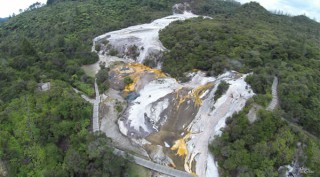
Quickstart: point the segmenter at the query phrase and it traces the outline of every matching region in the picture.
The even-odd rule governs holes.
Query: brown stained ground
[[[154,124],[159,128],[157,132],[154,128],[154,132],[144,138],[153,145],[144,145],[144,149],[148,151],[149,156],[158,152],[157,145],[159,145],[163,147],[161,151],[162,152],[173,161],[175,168],[181,170],[185,171],[185,162],[186,154],[188,154],[185,143],[186,140],[184,139],[189,132],[186,130],[189,125],[194,119],[197,114],[202,103],[201,95],[208,90],[212,89],[214,85],[210,83],[202,85],[192,89],[191,87],[181,85],[181,88],[176,89],[175,91],[156,101],[154,104],[165,99],[169,99],[169,105],[160,115],[160,120]],[[117,95],[121,95],[123,99],[126,93],[133,91],[139,92],[145,85],[158,78],[167,77],[160,71],[152,69],[140,64],[126,64],[122,65],[118,65],[111,69],[113,80],[113,84],[119,81],[123,81],[124,78],[129,76],[134,82],[122,92],[118,92],[118,94],[109,95],[109,99]],[[103,115],[107,115],[102,123],[105,127],[103,127],[106,134],[118,140],[117,142],[123,142],[118,145],[123,148],[126,146],[130,146],[126,136],[126,138],[114,134],[115,129],[111,131],[107,129],[110,125],[106,126],[106,123],[109,124],[110,117],[114,117],[113,121],[117,120],[113,106],[115,104],[109,101],[108,100],[105,106]],[[194,171],[195,169],[195,162],[189,167]],[[139,148],[135,149],[136,152]],[[125,117],[125,114],[121,115]],[[118,128],[116,132],[119,132]]]
[[[128,92],[137,91],[143,88],[143,86],[155,79],[158,78],[162,78],[167,76],[161,71],[157,69],[153,69],[142,64],[136,63],[130,63],[128,64],[121,64],[114,67],[112,69],[109,74],[110,78],[109,80],[111,84],[111,87],[117,90],[122,90],[123,88],[125,92]],[[130,84],[123,87],[123,81],[126,77],[130,77],[132,79],[133,83]]]
[[[164,152],[168,157],[172,159],[176,166],[176,169],[183,171],[185,171],[184,166],[184,164],[185,156],[180,156],[176,155],[176,151],[173,151],[169,148],[164,148]]]
[[[161,127],[159,131],[151,134],[145,139],[154,144],[160,145],[164,147],[164,153],[172,159],[175,164],[177,169],[184,170],[184,161],[185,157],[184,155],[180,156],[178,155],[176,150],[169,149],[174,145],[176,141],[183,139],[188,132],[184,129],[191,123],[198,111],[198,106],[195,105],[195,99],[189,96],[190,90],[185,88],[183,88],[179,90],[166,96],[166,97],[170,99],[170,105],[166,111],[165,114],[167,117],[165,124]],[[165,142],[171,147],[165,147]]]

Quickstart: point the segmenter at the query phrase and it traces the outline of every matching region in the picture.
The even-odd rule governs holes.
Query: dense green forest
[[[310,169],[313,173],[307,175],[314,176],[319,176],[320,157],[320,147],[317,139],[308,137],[304,132],[294,127],[289,126],[287,122],[281,120],[281,114],[278,112],[273,113],[261,110],[259,113],[259,119],[255,122],[250,124],[247,117],[247,114],[251,106],[247,106],[245,110],[235,115],[227,120],[227,126],[223,131],[222,136],[215,139],[211,145],[210,148],[219,164],[221,176],[278,176],[284,173],[278,170],[280,166],[291,164],[294,160],[299,161],[299,165]]]
[[[279,93],[281,110],[278,116],[267,113],[261,114],[258,122],[251,125],[245,120],[246,116],[243,112],[234,117],[220,138],[212,145],[214,153],[218,158],[221,169],[225,176],[239,176],[274,176],[281,165],[290,164],[297,150],[296,145],[298,141],[306,146],[304,153],[309,155],[299,163],[307,166],[315,171],[319,171],[319,145],[311,140],[305,140],[301,134],[320,137],[320,118],[318,114],[320,107],[320,70],[320,24],[304,16],[298,16],[292,17],[270,13],[257,3],[249,3],[235,8],[236,4],[226,4],[225,11],[215,11],[208,8],[199,8],[203,14],[214,15],[214,19],[206,19],[200,18],[187,20],[183,22],[175,22],[160,32],[160,39],[169,51],[164,54],[163,61],[163,70],[175,77],[185,80],[184,73],[195,68],[206,71],[208,75],[218,75],[227,70],[234,70],[244,73],[254,73],[245,80],[250,84],[257,95],[253,98],[253,102],[265,107],[271,99],[271,86],[274,76],[279,77]],[[270,145],[282,142],[289,149],[271,149]],[[255,152],[256,148],[268,145],[263,157],[255,157],[261,152]],[[290,128],[292,126],[296,127],[301,126],[304,130],[299,135]],[[293,140],[281,140],[278,135],[290,136]],[[280,120],[282,117],[290,123],[290,127]],[[258,132],[264,133],[261,137],[256,138]]]
[[[40,91],[36,91],[32,93],[26,93],[22,96],[12,100],[7,104],[1,106],[2,111],[0,114],[0,139],[1,147],[0,156],[6,163],[9,176],[100,176],[107,173],[111,176],[122,176],[118,173],[126,172],[127,165],[126,161],[114,155],[108,146],[110,142],[104,135],[94,135],[89,133],[90,119],[92,112],[92,107],[74,92],[68,84],[62,81],[51,80],[51,90],[44,92]]]
[[[113,155],[109,146],[111,142],[103,135],[94,135],[90,133],[90,120],[92,108],[90,104],[83,101],[81,97],[71,89],[75,87],[90,96],[94,96],[93,79],[86,75],[80,66],[84,64],[93,63],[98,59],[96,53],[91,53],[92,39],[97,36],[106,32],[141,23],[147,22],[171,13],[171,7],[175,1],[137,0],[128,1],[124,0],[95,0],[73,1],[54,1],[50,0],[48,4],[42,7],[29,9],[21,14],[12,17],[6,22],[0,23],[0,169],[6,169],[8,176],[126,176],[128,163],[121,158]],[[51,89],[47,91],[41,91],[37,89],[38,83],[51,82]]]
[[[315,135],[320,135],[320,119],[317,115],[320,104],[320,84],[320,73],[318,69],[320,66],[320,52],[319,48],[320,40],[320,24],[311,20],[304,16],[290,17],[272,14],[267,11],[257,3],[250,3],[242,6],[235,10],[234,12],[215,16],[213,20],[200,18],[188,20],[185,22],[176,22],[160,32],[160,38],[164,45],[171,51],[164,55],[163,70],[175,77],[183,77],[185,72],[195,68],[207,71],[208,75],[218,75],[225,71],[230,69],[245,73],[250,72],[255,73],[247,79],[257,94],[270,94],[271,83],[274,76],[279,76],[280,82],[279,91],[282,109],[287,113],[284,115],[287,119],[299,124]]]
[[[0,60],[5,64],[11,68],[17,70],[33,70],[29,72],[39,83],[40,79],[44,81],[48,78],[55,78],[70,82],[76,87],[89,95],[93,94],[92,86],[88,85],[93,83],[92,79],[88,78],[79,67],[84,64],[94,63],[98,59],[96,54],[91,53],[92,39],[96,36],[104,33],[108,31],[119,29],[124,27],[149,21],[156,18],[164,16],[171,13],[171,7],[174,2],[164,1],[154,1],[150,0],[142,1],[134,1],[90,0],[85,1],[68,1],[62,2],[58,1],[50,5],[28,11],[11,18],[8,22],[2,24],[0,30],[0,45],[1,55]],[[1,82],[8,90],[4,90],[1,94],[1,99],[8,100],[5,98],[9,93],[16,85],[8,82]],[[20,77],[25,81],[29,80],[30,75],[15,76],[15,74],[10,74],[10,69],[7,67],[1,71],[12,77]],[[5,78],[0,81],[5,81],[10,78]]]
[[[106,32],[145,22],[170,14],[172,5],[178,1],[164,0],[81,0],[77,1],[65,0],[48,0],[48,4],[39,8],[34,8],[12,17],[7,21],[0,24],[0,169],[5,168],[9,176],[103,176],[127,176],[127,161],[113,155],[109,146],[112,142],[103,135],[90,133],[90,120],[92,107],[73,91],[73,86],[90,96],[94,96],[93,79],[86,75],[80,66],[84,64],[94,63],[98,59],[96,54],[90,52],[93,38]],[[212,143],[211,148],[219,163],[220,171],[225,176],[277,176],[279,166],[289,164],[293,159],[298,157],[300,163],[313,170],[319,177],[320,155],[319,149],[320,119],[316,112],[320,110],[320,49],[320,25],[304,16],[290,17],[270,13],[257,4],[252,3],[241,6],[236,1],[209,0],[187,1],[196,14],[213,16],[213,20],[200,18],[174,23],[161,32],[160,39],[169,50],[164,56],[164,71],[180,79],[184,77],[183,73],[195,68],[207,71],[208,75],[216,75],[230,69],[245,73],[250,72],[255,73],[247,79],[257,94],[244,110],[228,121],[222,135]],[[275,75],[279,77],[279,94],[282,108],[274,113],[260,111],[258,120],[251,125],[245,115],[253,104],[266,105],[269,99],[272,80]],[[107,69],[103,69],[97,76],[98,82],[103,84],[107,79]],[[47,91],[41,91],[36,87],[43,82],[51,82],[51,88]],[[219,89],[222,95],[228,85]],[[292,125],[304,127],[297,130]]]
[[[234,0],[199,0],[195,1],[191,0],[186,0],[185,2],[189,3],[191,7],[193,13],[201,15],[205,15],[212,16],[220,14],[224,14],[233,12],[236,8],[240,7],[241,5],[240,3]]]

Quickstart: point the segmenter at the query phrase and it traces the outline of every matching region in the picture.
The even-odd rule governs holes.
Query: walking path
[[[133,162],[144,167],[161,173],[172,176],[177,177],[194,177],[194,176],[186,172],[182,171],[152,162],[153,161],[148,160],[135,156],[131,154],[128,154],[128,156],[124,155],[126,154],[125,152],[115,148],[114,153],[116,154],[124,157],[128,157],[134,160],[133,161]],[[96,81],[95,82],[95,87],[96,99],[94,100],[89,98],[85,95],[82,94],[81,97],[94,105],[93,112],[93,116],[92,120],[93,124],[93,132],[99,131],[100,130],[99,121],[99,111],[100,97],[98,87]],[[74,89],[78,94],[79,90]]]
[[[93,127],[93,132],[99,131],[100,130],[99,121],[99,112],[100,96],[98,86],[96,82],[96,80],[94,85],[95,87],[96,98],[93,103],[94,107],[93,108],[93,115],[92,119]]]
[[[94,101],[96,100],[92,99],[86,95],[84,95],[84,93],[75,88],[72,89],[77,93],[80,93],[81,97],[86,101],[92,104],[94,104]]]
[[[272,100],[267,108],[268,111],[272,111],[278,106],[279,102],[278,94],[277,92],[278,82],[278,78],[276,77],[275,76],[273,81],[272,88]]]
[[[155,163],[149,160],[144,159],[130,154],[128,154],[129,158],[133,159],[133,161],[137,164],[152,170],[168,175],[176,177],[194,177],[194,176],[186,172],[178,170],[165,166]],[[125,156],[125,152],[117,149],[115,149],[114,152],[117,155],[122,156],[126,158],[128,156]]]
[[[92,99],[85,95],[80,91],[75,88],[72,89],[77,93],[80,93],[82,98],[88,102],[92,104],[93,104],[93,114],[92,118],[93,132],[99,131],[100,130],[99,121],[99,111],[100,97],[98,86],[96,82],[96,80],[94,84],[96,97],[95,99]]]

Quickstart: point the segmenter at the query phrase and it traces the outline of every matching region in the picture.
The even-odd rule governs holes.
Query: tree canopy
[[[305,17],[300,16],[294,17],[272,14],[256,3],[245,4],[231,12],[217,15],[212,19],[205,19],[201,18],[191,19],[184,22],[175,22],[160,32],[160,39],[169,50],[164,56],[163,70],[175,77],[184,77],[184,73],[193,69],[199,69],[207,71],[208,75],[217,75],[222,73],[226,70],[234,70],[246,73],[251,72],[255,73],[246,79],[252,87],[255,93],[263,95],[270,94],[272,81],[274,76],[278,76],[280,80],[279,91],[281,107],[286,113],[284,116],[289,120],[297,123],[316,136],[320,136],[320,119],[317,115],[320,104],[320,93],[316,90],[320,90],[320,75],[319,70],[320,62],[320,52],[319,48],[320,38],[320,24]]]
[[[320,64],[320,24],[304,16],[293,17],[270,13],[257,3],[253,2],[241,6],[233,2],[219,1],[223,7],[220,11],[210,6],[210,3],[201,4],[201,0],[196,10],[202,14],[211,15],[212,19],[201,17],[184,21],[174,22],[160,32],[160,39],[167,49],[163,57],[163,70],[173,76],[185,81],[185,73],[194,69],[206,70],[207,75],[218,75],[228,70],[233,70],[244,73],[254,73],[245,79],[257,95],[249,102],[246,109],[229,119],[226,127],[223,131],[222,135],[212,142],[211,149],[219,165],[222,176],[279,176],[278,167],[289,164],[296,159],[300,165],[311,169],[316,172],[315,176],[319,175],[319,159],[320,118],[318,114],[320,107],[320,74],[319,70]],[[273,113],[262,111],[258,114],[259,119],[250,125],[247,114],[251,105],[258,104],[265,107],[271,99],[271,86],[274,75],[279,78],[278,92],[280,99],[280,108],[278,113]],[[212,5],[219,2],[211,1]],[[221,89],[217,95],[222,94]],[[299,148],[296,144],[302,144]]]
[[[9,176],[127,176],[127,161],[112,154],[111,143],[103,134],[90,134],[90,119],[92,115],[92,107],[73,91],[72,86],[90,96],[94,96],[93,83],[94,79],[86,75],[80,66],[96,62],[99,58],[95,53],[91,53],[92,39],[97,36],[109,31],[153,20],[171,13],[171,8],[174,1],[138,0],[129,1],[121,0],[101,0],[59,1],[49,0],[47,5],[39,8],[37,3],[30,6],[28,10],[10,18],[8,21],[1,23],[0,30],[0,165],[5,164]],[[47,91],[38,91],[38,84],[50,82],[51,88]],[[98,76],[98,82],[105,83],[107,70],[103,70]],[[107,90],[107,86],[100,88]]]

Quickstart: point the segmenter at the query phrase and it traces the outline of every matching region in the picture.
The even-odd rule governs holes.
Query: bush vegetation
[[[184,73],[193,69],[198,69],[206,71],[208,75],[218,75],[228,70],[234,70],[244,73],[254,72],[245,79],[251,86],[256,95],[251,102],[265,106],[271,101],[271,87],[274,76],[279,78],[278,92],[280,99],[280,113],[273,113],[262,111],[258,114],[259,120],[250,125],[247,116],[249,106],[243,111],[229,119],[226,127],[223,131],[222,136],[217,138],[211,145],[211,149],[218,161],[222,176],[279,176],[278,168],[283,165],[287,165],[296,159],[301,166],[309,168],[315,172],[314,176],[319,176],[319,158],[320,118],[318,114],[320,107],[320,74],[319,70],[320,64],[320,24],[304,16],[293,17],[270,13],[257,3],[252,2],[241,6],[231,1],[212,1],[208,3],[200,1],[195,9],[199,14],[212,15],[213,19],[198,18],[174,22],[160,32],[160,39],[168,50],[163,57],[163,70],[173,76],[183,80],[185,76]],[[215,4],[223,5],[220,11],[209,4]],[[304,154],[297,158],[299,150]],[[298,142],[302,144],[301,148],[297,147]],[[298,131],[300,125],[304,130]]]
[[[145,22],[170,14],[172,5],[178,1],[160,0],[83,0],[79,1],[61,0],[48,0],[48,5],[40,8],[33,8],[0,24],[0,160],[5,163],[10,176],[126,176],[127,162],[121,158],[114,156],[109,146],[111,142],[102,134],[90,134],[91,106],[71,89],[76,87],[89,95],[93,95],[93,79],[86,76],[80,65],[95,63],[98,59],[96,54],[91,52],[92,38],[106,32]],[[248,110],[242,111],[227,122],[227,126],[222,135],[211,146],[214,153],[225,176],[277,176],[277,167],[290,163],[293,159],[299,142],[303,144],[303,157],[298,161],[319,175],[319,144],[317,139],[312,139],[308,132],[320,137],[320,119],[318,115],[320,108],[320,53],[319,49],[320,37],[320,24],[304,16],[290,17],[270,13],[256,3],[241,5],[233,1],[207,0],[189,1],[195,13],[214,16],[213,19],[196,18],[181,22],[176,22],[160,32],[160,39],[169,50],[162,59],[164,71],[175,77],[183,77],[183,73],[192,69],[199,69],[207,71],[208,75],[216,75],[231,69],[241,72],[254,72],[247,79],[257,96],[253,101],[266,104],[265,98],[270,98],[271,81],[276,74],[279,78],[279,93],[282,113],[272,113],[261,111],[259,115],[260,119],[250,125],[245,116]],[[103,68],[96,77],[101,90],[107,89],[107,71]],[[51,90],[44,92],[36,91],[39,82],[51,82]],[[304,128],[301,132],[291,128],[292,122]],[[281,121],[282,116],[291,123]]]
[[[228,90],[229,86],[229,84],[225,81],[221,81],[221,82],[218,86],[217,91],[215,93],[214,100],[216,101]]]
[[[123,0],[87,0],[83,1],[59,0],[48,0],[48,5],[39,8],[35,7],[18,15],[12,17],[7,21],[0,24],[0,161],[5,163],[10,176],[126,176],[127,161],[113,155],[112,150],[108,147],[111,143],[105,136],[90,134],[90,118],[92,114],[92,106],[85,101],[71,89],[75,87],[90,96],[94,96],[93,84],[95,79],[86,76],[80,65],[95,63],[98,59],[97,53],[91,53],[92,43],[93,38],[106,32],[149,21],[170,14],[172,5],[176,1],[136,0],[129,1]],[[107,72],[104,68],[97,77],[100,89],[105,90],[108,86],[106,82]],[[40,92],[36,89],[39,82],[51,82],[51,89],[46,92]]]
[[[274,76],[278,76],[280,81],[279,88],[281,107],[285,112],[285,118],[301,125],[307,130],[317,136],[320,136],[320,119],[317,115],[320,104],[320,87],[319,83],[320,75],[319,69],[320,63],[320,52],[319,48],[320,38],[320,24],[303,16],[291,17],[272,14],[267,11],[257,3],[249,3],[242,6],[229,13],[217,15],[212,19],[203,19],[201,18],[191,19],[184,22],[175,22],[160,32],[160,39],[169,51],[164,54],[163,70],[175,77],[181,78],[184,77],[184,73],[193,69],[199,69],[207,71],[208,75],[217,75],[222,73],[226,70],[234,70],[245,73],[252,72],[255,74],[247,77],[246,81],[251,85],[255,93],[260,94],[270,94],[272,81]]]
[[[109,86],[109,84],[108,80],[109,76],[108,71],[109,73],[109,68],[104,68],[104,67],[99,70],[99,71],[96,75],[97,83],[99,87],[100,92],[104,92],[104,91],[108,90]]]
[[[53,174],[56,176],[100,176],[104,174],[114,175],[118,176],[121,171],[126,169],[126,161],[114,155],[109,147],[110,142],[104,135],[94,135],[89,133],[90,119],[92,113],[92,109],[91,105],[78,96],[66,82],[55,80],[51,80],[51,89],[45,92],[37,91],[33,93],[27,93],[22,96],[8,101],[5,105],[1,105],[0,120],[0,159],[7,163],[9,176],[49,176]]]
[[[124,78],[124,83],[125,85],[129,85],[133,83],[134,81],[128,76]]]
[[[319,170],[320,160],[319,161],[320,146],[312,138],[308,138],[303,131],[300,131],[288,125],[285,121],[281,120],[281,114],[277,113],[273,113],[261,110],[258,115],[259,119],[252,124],[250,124],[247,117],[248,109],[247,109],[233,116],[227,120],[227,127],[224,129],[221,137],[216,137],[214,141],[211,143],[210,148],[218,162],[222,176],[278,176],[281,174],[278,170],[280,166],[291,164],[294,161],[298,161],[300,166],[303,166],[313,171],[314,171],[313,176],[319,176],[320,174]]]

